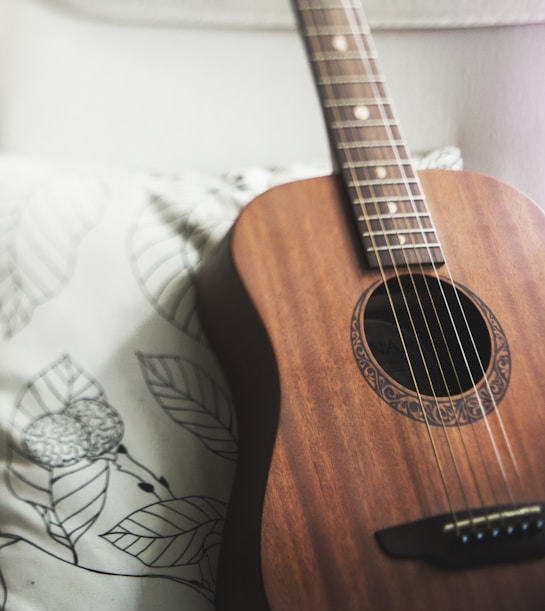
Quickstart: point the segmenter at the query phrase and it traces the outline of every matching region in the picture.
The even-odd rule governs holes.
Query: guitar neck
[[[379,64],[371,33],[360,3],[353,0],[292,0],[315,79],[334,157],[343,179],[356,219],[368,265],[375,268],[443,263],[442,250],[405,141]]]

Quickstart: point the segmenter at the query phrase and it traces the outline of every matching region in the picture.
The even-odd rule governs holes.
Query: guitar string
[[[502,474],[511,502],[514,502],[512,488],[508,480],[505,467],[502,459],[499,453],[498,447],[488,420],[488,415],[482,403],[482,400],[477,388],[474,376],[470,366],[455,322],[450,304],[444,292],[444,288],[441,283],[433,257],[430,256],[435,274],[450,320],[452,327],[455,332],[458,344],[464,359],[464,363],[471,380],[483,418],[486,424],[488,434]],[[477,359],[484,382],[487,388],[488,394],[496,411],[501,430],[514,468],[517,475],[520,480],[520,474],[516,460],[495,398],[492,392],[489,380],[484,368],[481,357],[476,345],[475,339],[470,327],[465,310],[461,302],[459,291],[456,286],[446,257],[444,257],[449,279],[453,288],[456,299],[456,304],[461,314],[470,339],[473,351]],[[413,193],[410,188],[410,183],[405,170],[405,165],[400,162],[398,148],[392,145],[392,149],[397,159],[400,172],[404,178],[407,192],[413,206],[416,210]],[[430,295],[430,303],[434,304],[434,309],[437,319],[440,324],[441,333],[444,333],[443,327],[439,318],[434,302],[431,298],[430,288],[428,282],[428,275],[424,274],[421,266],[422,274],[425,280],[426,286]],[[352,19],[356,18],[356,25],[358,22],[358,16],[361,20],[363,17],[363,11],[356,12],[355,7],[351,6],[353,10]],[[393,135],[388,122],[384,121],[385,126],[390,136],[390,141],[394,142]],[[367,63],[369,68],[370,61],[366,59],[366,53],[362,53],[362,62]],[[354,37],[357,44],[359,43],[361,52],[362,39],[358,36]],[[371,40],[367,40],[367,44],[371,50],[376,52]],[[461,388],[456,366],[454,367],[459,387],[461,391]],[[384,109],[382,105],[378,105],[384,120]],[[346,7],[343,7],[348,17],[351,14]],[[464,448],[467,454],[467,444],[463,441]],[[475,436],[476,434],[475,427],[470,427]],[[377,88],[373,82],[370,86],[376,90]],[[364,18],[363,21],[365,27],[369,28]],[[461,427],[458,420],[458,428],[461,434]],[[409,267],[409,273],[412,279],[412,273]],[[429,336],[433,344],[433,339],[430,333]],[[415,176],[420,187],[418,176]],[[452,359],[452,355],[449,351],[449,358]],[[411,234],[411,238],[414,244],[414,238]],[[363,47],[364,52],[368,50]],[[428,252],[431,250],[428,245]],[[464,402],[467,410],[467,404]]]
[[[403,299],[403,302],[426,374],[433,401],[436,407],[448,451],[468,515],[472,518],[472,513],[461,474],[460,467],[437,395],[437,390],[426,359],[425,350],[406,295],[401,282],[395,256],[391,256],[392,262]],[[398,140],[403,142],[399,132],[399,124],[392,104],[390,104],[390,114],[386,113],[385,105],[380,101],[390,98],[385,83],[381,83],[383,91],[379,91],[378,85],[373,82],[369,85],[377,103],[377,110],[389,140],[392,144],[391,148],[401,180],[394,188],[397,195],[403,195],[399,190],[399,184],[403,184],[408,199],[411,203],[415,212],[418,211],[411,186],[410,178],[406,174],[405,166],[410,160],[404,144],[403,147],[405,160],[400,158],[398,147],[393,144]],[[362,15],[351,15],[345,6],[345,13],[349,19],[354,42],[359,52],[365,73],[380,74],[376,49],[369,38],[364,41],[356,33],[362,28],[369,33],[369,27]],[[444,388],[448,390],[449,386],[443,364],[439,356],[435,338],[430,328],[424,305],[407,257],[406,251],[402,249],[401,253],[424,324]],[[419,257],[417,257],[421,274],[428,292],[429,302],[432,306],[443,337],[444,333],[428,281]],[[429,258],[433,261],[431,249],[424,233],[421,218],[415,216],[426,245]],[[473,481],[477,488],[479,499],[483,505],[483,496],[477,482],[473,467],[470,461],[470,470]],[[411,179],[415,180],[418,191],[416,197],[423,192],[414,169],[411,164]],[[456,413],[453,399],[449,392],[447,399],[454,415]],[[407,231],[413,246],[416,244],[413,233]],[[454,523],[458,523],[456,512],[451,507]],[[463,447],[467,459],[469,455],[467,445],[464,441]],[[397,130],[397,134],[392,133],[390,118]],[[365,217],[364,201],[360,193],[362,211]],[[411,229],[407,219],[404,220],[405,230]],[[421,399],[423,414],[425,414],[424,399]],[[402,338],[403,330],[398,327],[398,333]],[[376,198],[375,188],[371,188],[372,195]],[[364,166],[364,172],[369,179],[369,173]],[[386,236],[387,244],[390,248],[390,239]],[[406,358],[410,362],[410,355],[406,353]],[[436,228],[432,225],[435,236]],[[395,309],[395,303],[390,306]],[[430,429],[430,439],[432,434]]]
[[[398,160],[398,166],[402,174],[405,174],[405,169],[404,166],[405,164]],[[408,193],[412,193],[409,188],[408,185],[409,184],[407,176],[405,175],[405,181],[407,188]],[[381,112],[384,112],[384,110],[379,104],[378,106]],[[397,149],[393,149],[397,156],[398,152]],[[428,290],[430,290],[428,284],[427,286]],[[354,39],[356,40],[359,38],[357,37]],[[364,27],[367,27],[366,23]],[[389,239],[388,242],[389,244]]]
[[[457,523],[456,513],[455,513],[450,490],[446,478],[443,466],[431,429],[431,425],[422,400],[422,395],[419,391],[419,385],[409,354],[403,334],[401,332],[401,327],[396,310],[390,288],[387,282],[387,275],[381,260],[380,256],[377,257],[379,269],[398,331],[403,350],[417,394],[429,438],[431,443],[434,456],[449,506],[455,522]],[[323,89],[330,92],[330,98],[334,100],[336,97],[333,93],[330,85],[326,82]],[[376,242],[372,233],[370,233],[370,238],[375,252],[378,252]],[[332,115],[336,115],[337,121],[339,117],[337,110],[333,105],[330,111]],[[310,9],[310,18],[314,19],[314,10],[320,9],[318,7]],[[392,264],[394,262],[393,255],[390,249],[387,254],[391,257]],[[321,45],[321,37],[318,35],[318,45]],[[314,25],[315,30],[319,31],[315,20]],[[311,44],[309,42],[309,47],[312,56]],[[351,173],[355,179],[355,175],[351,169]],[[397,271],[395,264],[393,268]],[[381,219],[381,215],[377,216]]]
[[[396,152],[397,152],[397,151],[396,150]]]
[[[445,304],[462,353],[467,371],[470,376],[475,393],[487,430],[497,461],[501,471],[503,480],[512,503],[514,502],[512,488],[508,480],[502,457],[500,455],[496,441],[480,396],[471,369],[468,364],[466,355],[461,342],[457,326],[453,319],[452,312],[445,295],[443,286],[439,281],[438,284]],[[520,482],[520,474],[518,468],[517,462],[514,456],[497,403],[491,389],[489,379],[485,372],[480,355],[475,343],[475,339],[471,331],[467,318],[466,313],[461,303],[459,292],[453,280],[447,261],[444,262],[453,287],[455,291],[455,295],[458,307],[469,335],[473,351],[478,361],[479,365],[488,393],[493,405],[495,405],[498,419],[511,460]],[[474,435],[476,435],[475,427],[470,427]],[[467,446],[463,435],[462,439],[465,449]],[[429,290],[427,275],[424,275],[428,289]],[[437,279],[439,278],[434,264],[434,269]],[[397,149],[393,147],[394,153],[398,153]],[[481,459],[483,455],[479,445]],[[405,171],[403,166],[401,166],[401,172]],[[410,189],[406,190],[410,193]]]
[[[401,286],[404,304],[426,373],[434,404],[436,405],[442,430],[468,516],[472,520],[472,511],[460,469],[459,461],[453,448],[450,434],[437,395],[437,391],[426,360],[425,351],[419,332],[416,327],[411,310]],[[429,324],[424,305],[411,268],[404,251],[402,251],[404,261],[420,311],[427,335],[444,388],[448,391],[447,400],[454,415],[459,435],[461,431],[460,419],[457,414],[442,361],[439,357],[437,344]],[[354,40],[364,64],[364,71],[374,74],[381,74],[378,64],[378,55],[371,39],[367,39],[364,44],[360,36],[354,36]],[[377,101],[377,109],[390,142],[395,142],[395,136],[390,128],[390,118],[380,100],[390,98],[384,82],[380,93],[375,85],[370,85]],[[416,212],[415,197],[410,185],[410,180],[406,173],[405,166],[396,146],[391,146],[397,166],[408,199]],[[431,305],[437,321],[444,345],[448,347],[443,326],[434,299],[427,275],[418,257],[420,270],[427,292],[428,301]],[[470,477],[476,489],[480,504],[484,506],[484,499],[473,464],[469,457],[469,450],[464,436],[460,435],[463,450],[470,473]],[[451,350],[446,350],[454,373],[461,394],[460,379],[452,357]],[[351,22],[352,32],[358,31],[363,16],[357,15]],[[415,171],[411,164],[411,176],[417,182],[417,196],[422,194],[422,188]],[[434,261],[430,248],[424,234],[420,217],[416,217],[426,244],[429,258]],[[399,135],[399,123],[392,104],[390,104],[390,114]],[[403,146],[405,160],[410,160],[405,146]],[[458,525],[457,515],[453,510],[453,522]],[[413,246],[415,245],[414,235],[408,232]],[[374,59],[374,66],[371,60],[364,60],[370,54]],[[405,229],[410,229],[409,222],[405,220]],[[364,19],[364,27],[369,31],[368,23]],[[394,257],[395,274],[398,275]],[[400,195],[398,186],[396,186],[397,195]],[[398,328],[398,334],[402,335],[402,330]],[[432,223],[435,236],[436,230]]]

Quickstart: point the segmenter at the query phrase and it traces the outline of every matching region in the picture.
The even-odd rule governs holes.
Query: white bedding
[[[7,155],[0,158],[0,432],[0,609],[12,611],[50,610],[61,611],[180,609],[196,611],[213,609],[216,563],[236,459],[237,430],[228,390],[201,331],[194,304],[193,281],[201,259],[225,233],[242,207],[260,192],[277,183],[326,172],[329,168],[308,166],[273,169],[256,168],[220,175],[186,172],[168,175],[121,172],[63,164],[51,164]],[[457,168],[462,165],[458,149],[449,148],[429,155],[419,165]]]
[[[156,0],[152,3],[145,0],[49,0],[52,4],[73,10],[89,17],[127,23],[161,24],[181,26],[272,28],[294,28],[294,19],[290,0]],[[545,20],[545,6],[543,0],[365,0],[365,9],[371,25],[375,29],[427,28],[492,26],[519,23],[537,23]]]

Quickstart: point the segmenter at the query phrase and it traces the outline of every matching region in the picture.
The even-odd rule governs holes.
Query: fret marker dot
[[[399,243],[402,245],[406,244],[406,237],[403,235],[399,235],[401,236],[398,236]]]
[[[388,173],[385,167],[380,166],[376,168],[375,173],[377,178],[380,179],[384,179],[386,178]]]
[[[369,119],[370,113],[370,109],[366,106],[356,106],[353,111],[356,118],[360,120],[365,121]]]
[[[387,208],[390,214],[394,214],[397,212],[398,208],[397,204],[396,204],[392,202],[388,202],[387,204]]]
[[[332,42],[333,47],[338,51],[343,52],[347,51],[348,49],[348,42],[345,36],[341,35],[337,35],[333,37]]]

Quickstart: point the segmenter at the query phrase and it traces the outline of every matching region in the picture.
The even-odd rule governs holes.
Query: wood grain
[[[532,611],[545,608],[545,560],[447,572],[413,560],[394,560],[380,551],[373,534],[380,529],[450,511],[437,463],[438,454],[455,510],[474,505],[545,500],[545,444],[541,443],[545,427],[543,363],[545,359],[545,219],[536,206],[517,191],[491,178],[467,172],[422,171],[422,183],[448,262],[453,279],[475,293],[494,312],[506,335],[513,361],[508,393],[488,420],[454,429],[429,431],[425,426],[394,411],[371,389],[356,366],[350,339],[351,314],[362,293],[374,282],[384,280],[379,271],[366,270],[341,187],[334,176],[280,186],[264,194],[245,209],[227,240],[203,269],[198,285],[199,305],[205,328],[230,380],[239,416],[241,456],[222,553],[217,609],[328,610],[399,610],[512,609]],[[507,431],[519,472],[506,458],[507,486],[490,442],[490,429],[504,458],[509,451],[501,436],[498,411]]]

